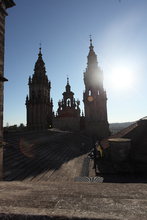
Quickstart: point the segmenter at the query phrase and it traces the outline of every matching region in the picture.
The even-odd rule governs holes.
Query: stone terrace
[[[96,178],[92,168],[93,164],[87,157],[88,152],[90,151],[91,145],[90,139],[82,134],[65,132],[54,131],[38,133],[32,132],[21,134],[7,134],[5,138],[6,144],[4,148],[4,181],[0,182],[0,219],[86,219],[146,219],[147,213],[147,188],[146,184],[130,183],[119,184],[110,182],[127,182],[128,177],[124,180],[124,176],[108,175],[102,175]],[[107,183],[102,183],[102,178],[106,179]],[[85,182],[90,180],[92,182]]]
[[[32,182],[28,183],[20,182],[0,182],[0,213],[5,213],[11,217],[7,219],[16,219],[16,215],[28,216],[28,218],[25,217],[24,219],[38,219],[34,216],[40,216],[40,219],[50,219],[51,216],[57,219],[56,215],[57,216],[63,219],[70,219],[74,217],[84,219],[125,219],[146,220],[147,212],[147,186],[144,184],[123,184],[99,183],[101,184],[93,183],[73,183],[63,182],[62,183],[55,181],[57,182],[45,182],[41,183]],[[22,217],[17,219],[23,219]]]
[[[84,161],[87,157],[87,154],[90,150],[90,139],[82,135],[74,133],[67,132],[47,131],[49,132],[31,133],[32,132],[21,134],[11,134],[7,135],[6,140],[6,144],[4,148],[4,180],[10,181],[14,180],[33,181],[55,181],[60,179],[60,181],[73,181],[76,176],[86,175],[80,173],[83,172],[83,165]]]

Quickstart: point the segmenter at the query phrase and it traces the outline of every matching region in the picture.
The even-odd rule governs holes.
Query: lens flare
[[[135,76],[132,69],[128,67],[123,67],[119,66],[121,67],[117,67],[113,69],[112,70],[110,76],[110,83],[112,84],[113,88],[119,89],[123,90],[121,89],[128,89],[133,87],[135,80]]]

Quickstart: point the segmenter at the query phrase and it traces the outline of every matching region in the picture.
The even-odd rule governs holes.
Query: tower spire
[[[90,44],[89,49],[89,53],[87,59],[88,57],[88,63],[87,63],[89,67],[92,65],[92,69],[94,64],[95,66],[96,67],[98,63],[97,60],[97,55],[95,54],[94,47],[92,41],[92,37],[90,34],[89,38],[90,36]]]
[[[34,71],[35,75],[38,75],[40,77],[41,76],[45,76],[46,71],[45,66],[45,64],[42,57],[41,44],[40,44],[38,56],[38,58],[35,64]]]

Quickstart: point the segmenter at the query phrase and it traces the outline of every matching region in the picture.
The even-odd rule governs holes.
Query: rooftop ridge
[[[123,129],[117,133],[113,135],[110,136],[110,138],[119,138],[125,135],[131,131],[138,126],[138,122],[136,122]]]

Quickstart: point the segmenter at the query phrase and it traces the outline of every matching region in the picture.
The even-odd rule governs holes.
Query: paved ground
[[[6,145],[4,149],[4,174],[5,181],[0,182],[0,214],[0,219],[26,219],[26,215],[30,219],[50,219],[51,215],[55,219],[69,219],[73,218],[78,219],[126,219],[147,219],[147,185],[143,183],[142,179],[138,182],[137,177],[133,177],[136,183],[128,183],[132,177],[121,175],[120,176],[112,174],[101,173],[96,178],[93,168],[93,162],[86,157],[91,147],[89,138],[81,134],[74,134],[67,132],[61,132],[53,131],[45,133],[30,133],[15,135],[7,135],[6,140]],[[125,182],[122,185],[115,182]],[[102,183],[103,181],[109,183]]]
[[[60,216],[84,218],[93,219],[91,218],[102,219],[132,219],[143,220],[147,219],[147,186],[143,184],[126,184],[88,183],[72,183],[62,182],[61,185],[59,180],[59,182],[42,183],[36,184],[38,183],[10,182],[0,182],[0,213],[14,214],[35,215]]]
[[[88,167],[83,171],[84,161],[91,147],[89,138],[83,135],[79,134],[74,134],[67,132],[61,132],[49,131],[47,134],[46,132],[40,133],[30,133],[14,135],[10,135],[6,137],[6,145],[4,149],[4,179],[8,181],[16,180],[27,181],[57,181],[60,177],[60,181],[73,181],[75,177],[80,176],[82,171],[83,173],[82,175],[86,176]]]

